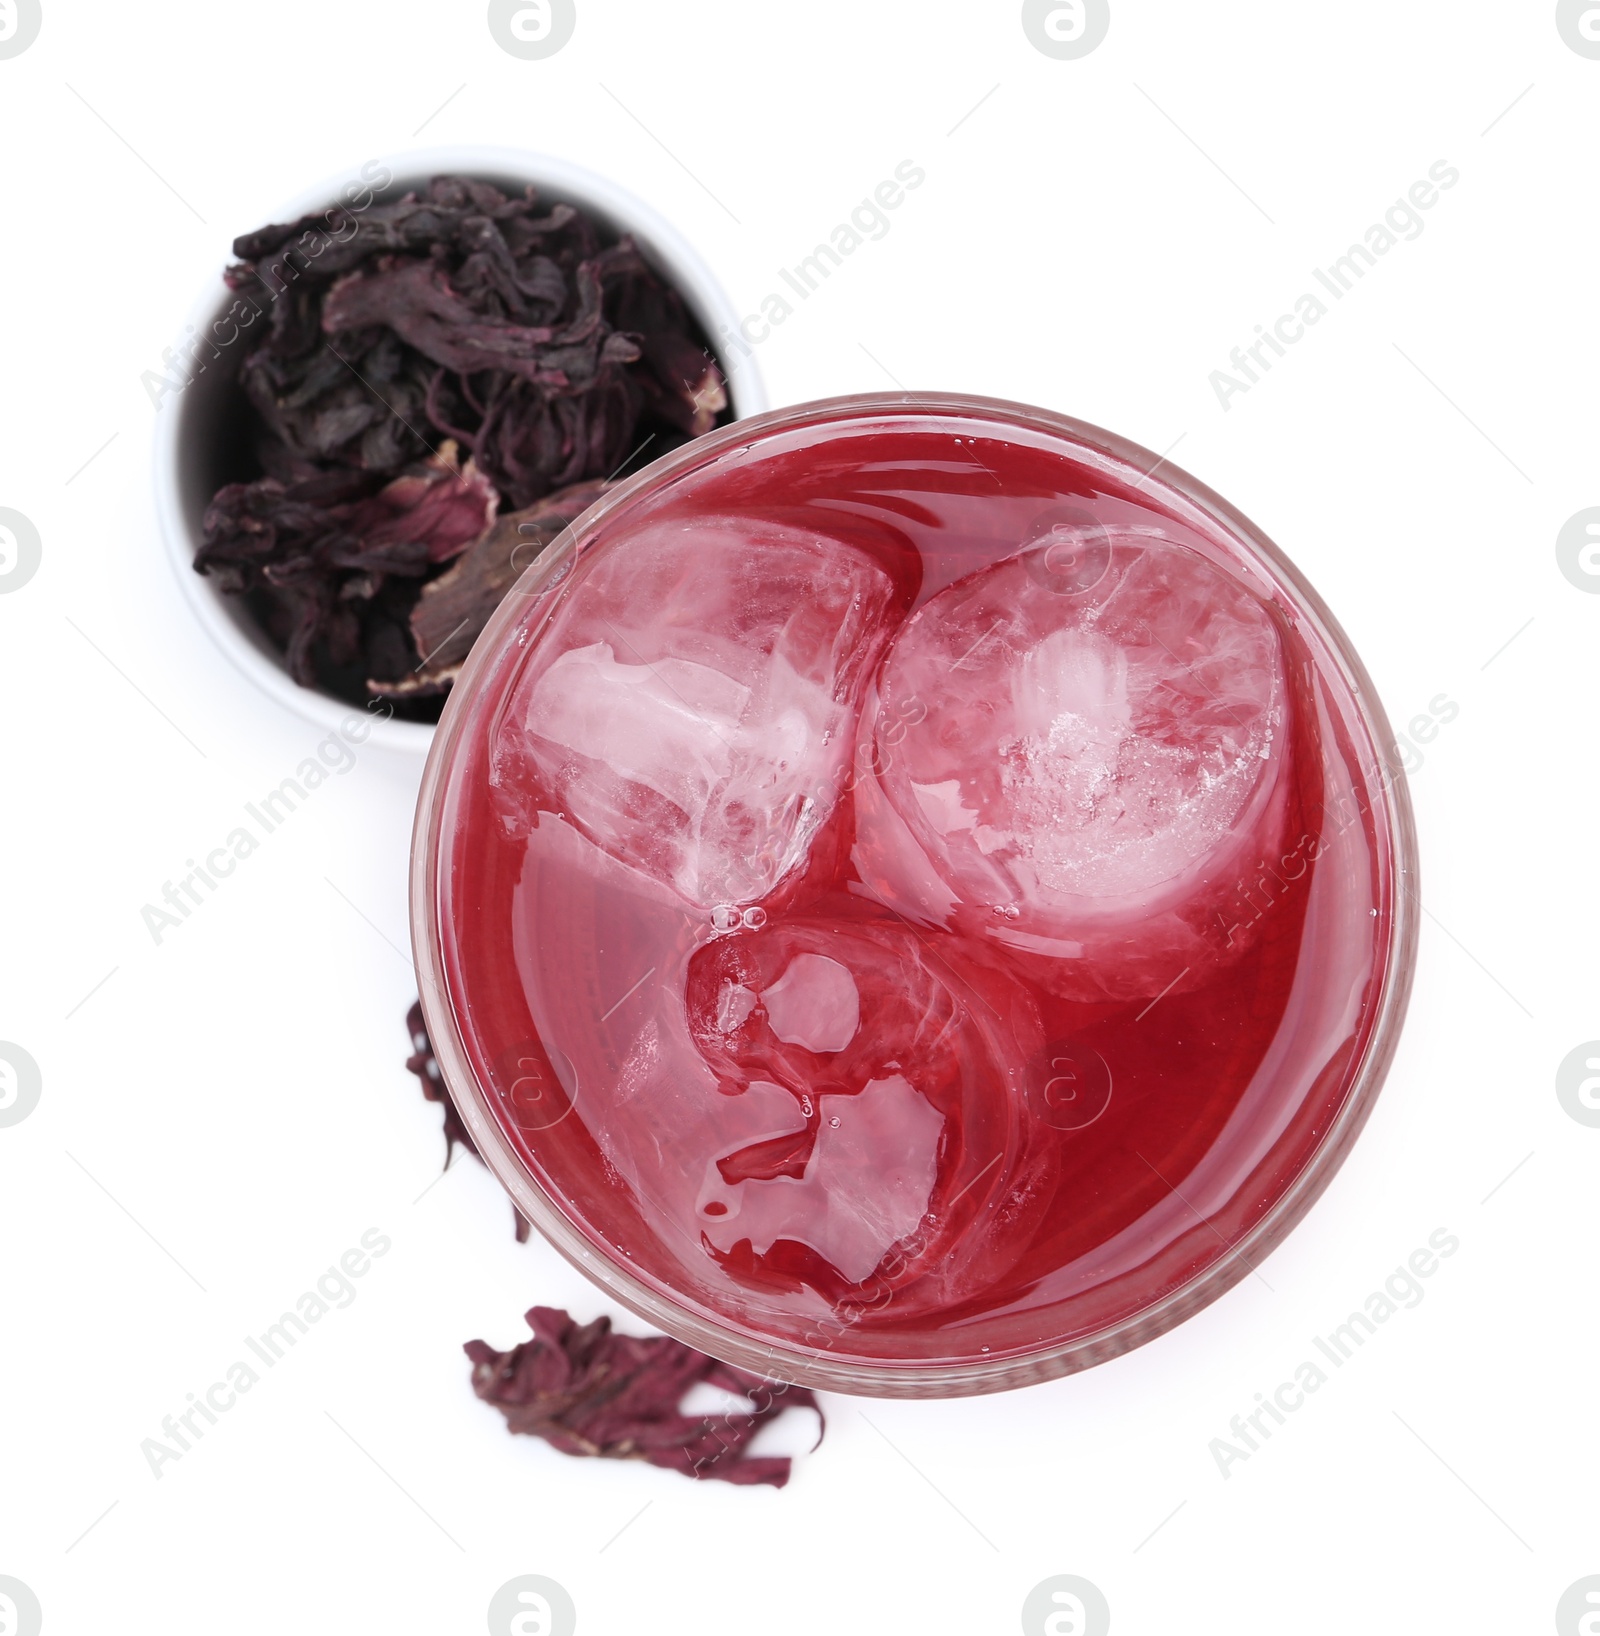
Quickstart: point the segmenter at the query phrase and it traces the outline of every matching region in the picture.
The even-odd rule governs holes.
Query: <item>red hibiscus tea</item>
[[[1409,829],[1403,794],[1384,771],[1382,719],[1338,630],[1276,551],[1198,486],[1087,427],[1003,404],[843,399],[747,422],[681,450],[579,520],[500,610],[453,699],[425,786],[415,879],[424,997],[443,1069],[489,1159],[527,1214],[617,1296],[696,1346],[788,1378],[867,1392],[985,1390],[1079,1367],[1157,1333],[1243,1275],[1309,1205],[1355,1133],[1387,1064],[1410,970]]]

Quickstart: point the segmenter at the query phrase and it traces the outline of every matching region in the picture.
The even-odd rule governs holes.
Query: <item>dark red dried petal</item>
[[[360,537],[367,552],[400,543],[420,542],[425,548],[425,561],[439,565],[461,554],[491,526],[498,510],[499,494],[470,459],[458,466],[456,446],[447,442],[438,453],[421,467],[396,478],[370,500],[354,508],[346,522],[351,531]]]
[[[539,1437],[572,1455],[641,1460],[697,1478],[783,1487],[790,1476],[790,1458],[752,1456],[745,1452],[761,1428],[789,1408],[822,1409],[811,1391],[764,1380],[666,1337],[637,1337],[615,1334],[604,1316],[582,1327],[559,1309],[535,1307],[525,1317],[534,1337],[502,1353],[477,1340],[466,1344],[475,1392],[504,1413],[509,1431]],[[690,1388],[703,1381],[747,1398],[748,1412],[685,1417],[678,1409]]]
[[[383,271],[353,273],[330,290],[323,307],[322,327],[329,335],[383,324],[432,361],[463,373],[502,369],[538,383],[550,376],[541,365],[542,351],[555,336],[552,330],[487,320],[453,289],[446,271],[432,260],[405,263]]]
[[[427,1031],[421,1004],[418,1000],[410,1009],[407,1016],[407,1027],[413,1050],[406,1063],[406,1069],[417,1077],[426,1099],[444,1106],[443,1130],[447,1144],[444,1169],[449,1168],[456,1145],[460,1145],[482,1164],[482,1157],[471,1135],[461,1119],[440,1072]],[[527,1242],[530,1225],[514,1204],[515,1230],[518,1243]]]
[[[523,510],[505,513],[443,574],[427,582],[410,619],[415,650],[427,657],[423,666],[402,685],[414,688],[449,684],[510,586],[571,523],[612,485],[600,480],[572,485]],[[374,687],[373,692],[391,694],[389,687]]]

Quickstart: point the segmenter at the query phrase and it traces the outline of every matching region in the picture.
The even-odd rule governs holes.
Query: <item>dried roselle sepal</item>
[[[278,594],[289,615],[288,664],[297,681],[315,679],[315,652],[320,642],[332,664],[349,663],[363,646],[360,618],[349,605],[372,600],[392,575],[418,582],[432,568],[459,555],[492,524],[499,505],[499,493],[471,461],[459,466],[456,447],[447,440],[437,453],[378,486],[371,476],[339,469],[290,484],[274,477],[220,489],[204,517],[204,542],[194,564],[199,572],[215,575],[224,589],[237,592],[266,588]]]
[[[471,459],[459,465],[456,446],[447,440],[435,455],[391,481],[372,498],[353,507],[346,526],[362,540],[361,558],[372,558],[394,545],[423,545],[430,565],[448,562],[470,547],[494,522],[499,506],[499,494]]]
[[[426,1100],[441,1104],[444,1110],[443,1130],[447,1144],[445,1168],[449,1167],[455,1147],[459,1144],[475,1157],[481,1158],[472,1137],[463,1124],[444,1085],[427,1031],[421,1004],[418,1000],[410,1009],[407,1016],[407,1026],[413,1049],[406,1062],[407,1071],[417,1076]]]
[[[565,384],[564,378],[542,365],[542,352],[554,338],[552,329],[497,320],[480,313],[452,287],[447,270],[434,260],[419,260],[350,273],[331,289],[323,305],[322,328],[327,336],[384,326],[432,361],[463,374],[505,369],[537,384]]]
[[[443,1130],[447,1144],[444,1169],[448,1170],[458,1143],[482,1164],[482,1157],[470,1133],[462,1122],[439,1069],[427,1031],[419,1000],[410,1009],[407,1016],[407,1026],[413,1049],[406,1063],[406,1069],[417,1077],[424,1095],[428,1100],[442,1105],[444,1111]],[[517,1242],[527,1242],[530,1231],[529,1223],[513,1205]]]
[[[508,380],[490,403],[476,442],[477,459],[513,507],[522,508],[595,474],[614,475],[633,451],[629,441],[638,425],[642,394],[635,380],[619,369],[613,369],[606,381],[596,383],[585,393],[545,393],[518,380]]]
[[[690,1476],[746,1485],[785,1486],[792,1461],[786,1456],[752,1456],[745,1451],[762,1427],[789,1408],[822,1409],[809,1389],[775,1383],[723,1363],[670,1338],[618,1335],[605,1317],[581,1326],[560,1309],[534,1307],[525,1316],[534,1337],[502,1353],[477,1340],[466,1344],[476,1395],[501,1410],[511,1432],[537,1436],[570,1455],[640,1460]],[[726,1414],[683,1415],[678,1408],[691,1388],[703,1382],[744,1397],[749,1409]]]
[[[368,682],[372,693],[392,697],[447,688],[510,586],[580,515],[613,485],[602,479],[572,485],[523,510],[502,514],[442,575],[426,582],[409,620],[413,645],[426,659],[420,668],[396,682]]]
[[[663,330],[642,336],[642,354],[651,370],[639,380],[647,402],[659,417],[691,437],[703,435],[718,424],[729,403],[726,385],[716,361],[686,337]]]
[[[695,437],[710,431],[728,407],[726,384],[714,358],[691,338],[693,326],[678,294],[655,279],[641,259],[618,279],[607,311],[618,328],[637,337],[645,368],[638,373],[640,385],[653,409],[670,424]]]
[[[242,364],[240,379],[262,425],[257,453],[267,471],[287,475],[286,466],[338,464],[389,472],[428,451],[426,403],[430,366],[387,331],[380,329],[331,341],[317,333],[309,349],[292,353],[263,349],[251,353]]]

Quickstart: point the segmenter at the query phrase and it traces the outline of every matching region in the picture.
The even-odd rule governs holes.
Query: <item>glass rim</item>
[[[1055,411],[981,395],[900,392],[837,395],[752,416],[684,444],[617,486],[572,522],[512,586],[476,643],[448,698],[423,771],[411,850],[410,921],[421,1004],[439,1072],[485,1163],[522,1213],[565,1258],[620,1305],[685,1344],[780,1383],[870,1397],[931,1398],[991,1393],[1055,1379],[1109,1360],[1159,1337],[1225,1294],[1297,1227],[1338,1172],[1371,1112],[1395,1055],[1412,987],[1418,940],[1417,839],[1407,780],[1393,753],[1393,731],[1366,668],[1334,614],[1283,551],[1238,509],[1181,468],[1124,437]],[[1063,439],[1103,468],[1167,491],[1201,513],[1271,568],[1337,663],[1370,747],[1383,800],[1372,802],[1375,820],[1380,806],[1391,852],[1386,880],[1393,901],[1373,1022],[1342,1103],[1314,1151],[1254,1224],[1218,1258],[1158,1300],[1085,1336],[995,1358],[919,1363],[880,1363],[774,1339],[760,1340],[664,1294],[599,1247],[531,1174],[492,1112],[469,1058],[449,995],[440,940],[438,869],[444,785],[478,686],[530,597],[564,568],[580,538],[649,491],[758,438],[828,422],[897,417],[966,417]]]

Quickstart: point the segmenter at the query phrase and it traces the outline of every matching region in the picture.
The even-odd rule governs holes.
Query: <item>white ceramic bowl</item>
[[[349,701],[294,683],[280,654],[238,598],[220,592],[211,578],[194,572],[193,561],[201,543],[204,511],[223,478],[225,428],[237,422],[222,408],[237,391],[236,361],[228,350],[194,375],[187,388],[165,394],[158,409],[155,464],[157,512],[173,569],[196,618],[231,662],[274,700],[317,725],[336,730],[352,711]],[[562,160],[514,149],[467,145],[404,153],[366,162],[365,176],[393,176],[378,198],[391,200],[441,174],[466,174],[518,193],[531,183],[545,200],[577,204],[619,232],[631,233],[643,253],[678,291],[717,350],[727,376],[734,415],[740,419],[767,408],[764,388],[753,356],[740,359],[735,373],[717,338],[738,327],[739,315],[697,254],[665,219],[613,183]],[[268,219],[284,224],[340,204],[347,186],[361,185],[363,167],[358,165],[297,197]],[[424,755],[435,731],[431,724],[377,719],[372,743]],[[223,284],[219,266],[217,277],[193,306],[185,335],[208,335],[235,299]],[[265,225],[266,220],[241,224],[241,231]]]

